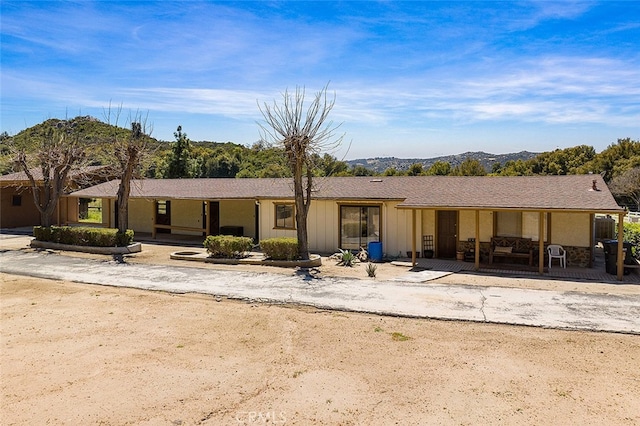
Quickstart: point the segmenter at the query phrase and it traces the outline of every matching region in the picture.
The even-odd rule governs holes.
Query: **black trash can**
[[[604,247],[605,259],[605,268],[606,272],[613,275],[617,275],[617,266],[618,244],[618,240],[608,240],[603,242]],[[632,244],[624,241],[623,246],[623,263],[631,263],[632,256],[631,251]],[[625,275],[630,273],[630,268],[624,268],[623,272]]]

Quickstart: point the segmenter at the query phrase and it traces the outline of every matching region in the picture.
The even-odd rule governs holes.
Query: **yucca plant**
[[[374,263],[368,262],[366,267],[365,270],[367,273],[368,277],[374,278],[376,277],[377,265],[373,264]]]
[[[347,267],[352,267],[357,261],[357,257],[349,250],[345,250],[339,249],[339,250],[341,254],[341,259],[338,265],[346,266]]]

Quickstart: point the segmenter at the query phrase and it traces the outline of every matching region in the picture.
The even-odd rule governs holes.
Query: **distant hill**
[[[498,163],[504,165],[507,161],[528,160],[536,157],[539,153],[523,151],[517,153],[499,154],[492,154],[480,151],[478,152],[467,152],[460,154],[429,158],[422,158],[404,159],[393,157],[379,157],[364,159],[358,159],[345,161],[351,167],[362,166],[377,173],[382,173],[387,169],[392,167],[399,171],[403,171],[408,170],[411,165],[415,163],[422,163],[424,170],[429,169],[436,161],[449,162],[453,168],[458,165],[468,158],[474,159],[480,162],[487,172],[491,171],[493,164]]]

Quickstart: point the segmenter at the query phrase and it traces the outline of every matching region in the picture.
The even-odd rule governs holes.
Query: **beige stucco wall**
[[[115,226],[114,222],[112,217],[114,208],[114,201],[109,199],[102,198],[102,225],[106,227]]]
[[[312,200],[308,218],[309,247],[312,252],[325,253],[335,253],[339,247],[339,205],[381,205],[382,237],[383,251],[386,255],[395,256],[400,252],[404,253],[411,250],[412,241],[410,237],[412,226],[411,210],[396,209],[397,202],[378,203],[344,202],[339,203],[334,200]],[[292,202],[285,200],[262,200],[260,206],[260,239],[279,237],[296,237],[296,230],[275,229],[275,204]],[[422,237],[422,214],[419,210],[416,214],[416,241],[417,249],[421,251]]]
[[[220,226],[242,226],[244,235],[245,236],[253,238],[255,237],[255,200],[224,200],[220,202]]]
[[[61,212],[61,223],[74,223],[79,222],[79,197],[64,197],[60,199]]]
[[[458,225],[458,241],[466,241],[471,238],[476,238],[476,211],[462,210],[459,212]],[[493,234],[493,212],[489,211],[480,211],[479,217],[480,237],[480,242],[489,242]]]
[[[408,209],[399,209],[395,207],[400,203],[395,201],[384,203],[382,211],[383,219],[383,253],[388,256],[406,256],[406,252],[412,250],[412,211]],[[416,229],[415,238],[417,251],[422,251],[423,219],[421,210],[416,210]]]
[[[551,243],[570,246],[585,247],[589,247],[590,243],[591,228],[590,221],[590,213],[551,213]]]
[[[0,227],[12,228],[17,227],[40,225],[40,216],[39,212],[35,206],[32,193],[30,189],[22,188],[18,188],[10,186],[3,186],[0,190]],[[21,196],[21,206],[13,206],[13,195]],[[52,219],[56,220],[55,212]]]
[[[220,226],[244,226],[244,236],[255,237],[255,204],[253,200],[225,200],[220,202]],[[171,204],[171,225],[175,226],[199,228],[207,228],[202,216],[203,200],[180,200],[172,199]],[[129,206],[129,227],[139,232],[152,232],[155,204],[153,200],[137,199],[131,199]],[[103,214],[103,223],[110,221],[115,225],[115,201],[103,199],[103,212],[105,204],[110,203],[110,211]],[[170,233],[184,235],[201,235],[201,231],[175,230]]]
[[[154,218],[154,203],[152,200],[138,199],[129,199],[129,228],[137,232],[143,232],[152,233],[152,225]]]
[[[312,204],[309,212],[308,221],[308,227],[309,239],[312,251],[323,253],[335,253],[339,247],[339,210],[338,205],[335,201],[329,200],[312,200]]]
[[[203,205],[203,201],[197,200],[171,200],[171,225],[174,226],[200,228],[200,229],[204,228],[202,215]],[[171,233],[185,235],[202,235],[202,231],[172,230]]]
[[[522,237],[526,238],[530,238],[534,241],[539,241],[539,220],[540,212],[522,212]],[[546,213],[544,216],[544,222],[543,241],[546,241],[547,237],[547,224]]]
[[[332,253],[337,252],[339,245],[339,204],[334,200],[312,200],[308,216],[308,225],[309,247],[310,251],[320,253]],[[292,203],[292,200],[262,200],[260,207],[261,216],[260,225],[260,229],[261,239],[283,237],[296,237],[296,230],[283,229],[275,228],[275,204]]]
[[[339,203],[334,200],[312,200],[308,221],[310,251],[322,253],[334,253],[339,247]],[[353,202],[340,204],[363,205],[381,205],[382,230],[381,237],[384,254],[392,257],[412,249],[412,210],[395,208],[399,202],[369,203]],[[551,217],[551,242],[571,246],[588,247],[590,243],[590,215],[586,213],[554,213]],[[220,204],[220,226],[244,226],[244,235],[253,237],[255,233],[255,202],[251,200],[222,200]],[[204,227],[202,220],[202,202],[190,200],[172,200],[172,226]],[[275,229],[275,203],[291,203],[291,200],[260,200],[260,239],[276,237],[296,237],[296,230]],[[130,227],[139,232],[151,232],[154,212],[154,204],[152,200],[130,199],[129,217]],[[436,235],[435,210],[416,210],[416,232],[415,236],[417,249],[422,251],[422,235]],[[475,211],[463,211],[459,212],[459,240],[464,241],[475,236]],[[538,212],[524,212],[522,219],[523,236],[538,240]],[[487,242],[491,240],[493,229],[493,211],[480,211],[480,242]],[[111,223],[115,224],[114,213],[115,209],[114,200],[103,200],[103,207],[110,203],[109,215]],[[198,234],[197,232],[181,231],[172,231],[176,233]],[[106,213],[102,221],[107,222]]]
[[[296,237],[296,230],[280,229],[275,229],[275,204],[282,203],[292,203],[292,200],[260,200],[260,239],[287,237]],[[314,242],[310,239],[310,245]],[[314,246],[309,249],[315,250]],[[313,201],[312,206],[316,203]]]
[[[431,235],[435,236],[436,232],[436,218],[435,220],[436,215],[435,210],[421,210],[421,228],[423,232],[423,235]]]

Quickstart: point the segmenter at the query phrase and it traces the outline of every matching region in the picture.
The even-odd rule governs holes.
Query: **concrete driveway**
[[[311,305],[320,308],[401,316],[511,324],[568,329],[591,330],[640,334],[640,295],[619,295],[523,289],[503,287],[485,287],[392,281],[380,281],[338,278],[316,278],[303,271],[293,276],[269,273],[238,272],[174,266],[130,264],[69,257],[45,252],[5,251],[0,252],[0,272],[101,285],[128,287],[177,293],[199,293],[242,300]]]

